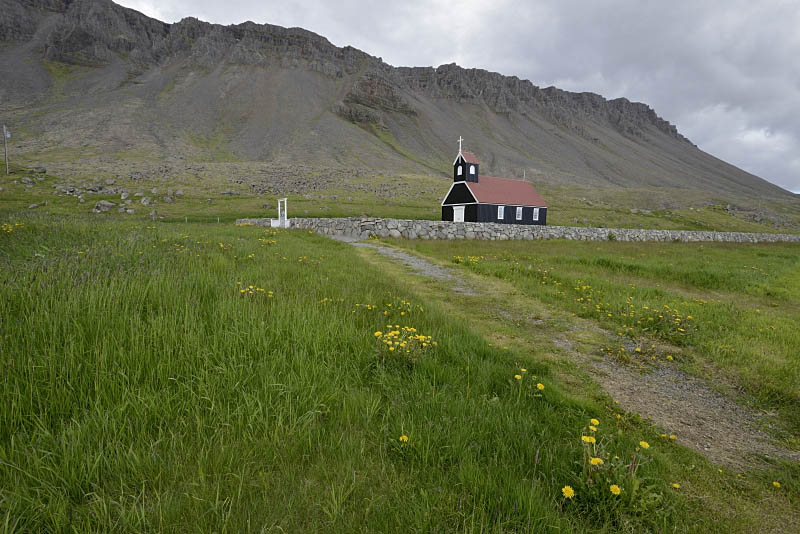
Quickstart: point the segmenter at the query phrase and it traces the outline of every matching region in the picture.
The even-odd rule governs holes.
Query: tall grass
[[[0,531],[230,531],[620,531],[723,528],[700,505],[669,489],[664,473],[677,468],[666,452],[656,450],[639,475],[659,498],[645,503],[630,486],[619,501],[600,486],[586,490],[581,437],[591,416],[603,420],[598,435],[607,436],[619,457],[630,457],[641,439],[652,439],[654,429],[615,419],[613,407],[570,399],[551,381],[549,368],[527,356],[492,347],[463,324],[430,307],[417,295],[405,294],[381,272],[360,260],[350,247],[301,232],[195,224],[154,224],[29,218],[0,235],[1,320],[0,355]],[[410,326],[438,343],[413,360],[393,357],[374,334],[390,325]],[[561,496],[565,484],[579,489],[572,501]]]

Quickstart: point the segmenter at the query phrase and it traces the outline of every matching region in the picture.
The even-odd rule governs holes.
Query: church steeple
[[[458,140],[459,146],[459,152],[453,164],[454,170],[454,182],[464,181],[471,182],[478,182],[479,170],[479,163],[475,155],[470,152],[462,152],[462,145],[463,139],[460,135]]]

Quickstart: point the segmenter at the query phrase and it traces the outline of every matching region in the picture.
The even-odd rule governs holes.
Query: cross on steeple
[[[460,135],[458,140],[459,144],[459,153],[463,152],[462,151],[462,142],[463,140],[461,136]]]

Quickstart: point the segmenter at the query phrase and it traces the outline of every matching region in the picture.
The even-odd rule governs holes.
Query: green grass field
[[[441,242],[420,241],[402,243],[413,250],[468,269],[483,276],[506,280],[525,295],[590,320],[618,335],[620,341],[606,349],[624,361],[666,358],[667,354],[631,353],[624,347],[629,341],[643,346],[643,340],[656,339],[675,347],[670,361],[695,374],[721,374],[735,383],[735,387],[748,392],[755,406],[780,412],[796,449],[800,444],[796,430],[800,422],[800,337],[794,326],[800,313],[800,248],[794,244],[771,244],[595,243],[556,241],[535,242]]]
[[[753,532],[765,525],[789,526],[797,519],[798,470],[780,465],[744,473],[725,472],[680,445],[659,439],[659,429],[620,409],[590,382],[579,396],[545,354],[498,346],[408,280],[378,268],[350,246],[300,231],[276,231],[211,223],[167,223],[81,216],[64,217],[3,211],[0,235],[0,382],[0,532],[118,531],[339,532],[448,531],[477,532]],[[663,254],[617,243],[598,249],[572,243],[527,244],[428,243],[411,246],[447,261],[481,248],[484,258],[463,268],[509,279],[523,291],[614,329],[628,323],[600,317],[571,298],[576,276],[592,286],[602,306],[617,313],[623,293],[633,293],[637,312],[644,303],[677,305],[696,317],[692,337],[684,339],[670,326],[652,331],[683,347],[680,363],[692,365],[694,347],[741,337],[742,364],[720,349],[709,357],[732,375],[753,381],[753,397],[794,419],[796,361],[791,362],[793,301],[797,291],[795,249],[775,247],[707,248],[709,265],[697,268],[705,256],[689,246],[659,245]],[[720,261],[743,263],[732,277],[719,278]],[[775,355],[762,365],[755,349],[762,347]],[[775,324],[774,340],[755,332]],[[694,303],[692,292],[706,293],[707,304]],[[746,301],[732,304],[725,300],[735,293]],[[740,327],[726,324],[731,317],[743,319]],[[631,277],[641,281],[628,291]],[[675,296],[673,285],[688,295]]]

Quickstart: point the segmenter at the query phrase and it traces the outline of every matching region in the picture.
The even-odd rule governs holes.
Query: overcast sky
[[[475,1],[410,0],[393,2],[302,0],[115,0],[122,4],[169,23],[190,16],[224,25],[248,21],[309,29],[327,38],[337,46],[351,45],[396,66],[435,66],[454,62],[465,68],[482,68],[530,80],[537,86],[596,92],[607,98],[623,97],[648,104],[703,150],[792,191],[800,192],[800,2],[796,0],[605,0]]]

